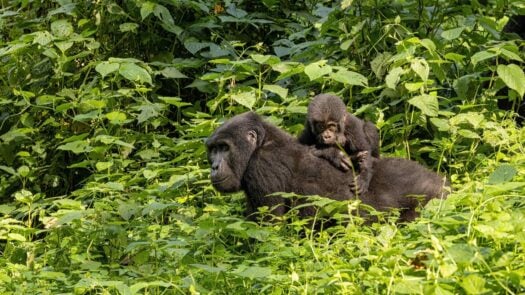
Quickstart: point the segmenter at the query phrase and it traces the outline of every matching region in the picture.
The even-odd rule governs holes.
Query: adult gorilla
[[[256,113],[248,112],[232,118],[219,127],[207,140],[208,157],[211,164],[211,180],[214,187],[221,192],[234,192],[242,190],[246,193],[248,216],[252,218],[258,207],[265,206],[273,209],[273,214],[280,216],[291,208],[290,199],[268,195],[278,192],[290,192],[302,195],[318,195],[337,200],[356,199],[351,189],[354,179],[352,172],[344,172],[334,167],[327,161],[314,155],[311,147],[301,145],[295,138],[276,127],[264,121]],[[409,160],[390,158],[383,158],[372,161],[373,175],[367,192],[359,198],[362,202],[382,211],[386,211],[392,208],[401,208],[401,221],[413,220],[417,216],[416,208],[432,198],[445,196],[443,188],[444,180],[440,176]],[[315,214],[315,209],[311,207],[303,207],[299,212],[299,216],[311,216]]]

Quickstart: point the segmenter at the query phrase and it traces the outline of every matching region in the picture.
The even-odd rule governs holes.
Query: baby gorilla
[[[372,157],[379,158],[379,135],[376,126],[372,123],[368,121],[364,121],[351,114],[346,111],[346,106],[340,98],[336,96],[327,94],[318,94],[308,106],[308,112],[304,130],[299,137],[299,142],[306,145],[315,145],[317,149],[314,154],[329,161],[334,166],[346,171],[356,166],[359,173],[356,180],[357,191],[354,186],[354,192],[361,195],[368,190],[369,184],[372,177]],[[351,158],[355,165],[340,151],[327,147],[336,147],[338,146],[343,149]]]

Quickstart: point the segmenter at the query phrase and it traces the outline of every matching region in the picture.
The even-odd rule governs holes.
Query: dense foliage
[[[525,1],[365,0],[322,1],[254,0],[203,1],[134,0],[130,1],[1,0],[0,15],[0,294],[136,294],[204,294],[409,293],[440,294],[525,293],[525,131],[516,124],[515,108],[523,103],[525,42],[516,35],[501,32],[512,15],[525,14]],[[309,98],[322,91],[339,94],[354,114],[372,120],[381,130],[382,154],[414,159],[451,178],[455,192],[445,201],[434,201],[425,208],[421,219],[405,226],[396,226],[393,219],[367,226],[359,218],[320,232],[312,232],[291,214],[287,223],[268,225],[243,220],[243,194],[219,195],[211,186],[203,141],[224,118],[252,109],[295,135],[301,130]],[[341,206],[348,211],[356,205],[316,201],[325,206]]]

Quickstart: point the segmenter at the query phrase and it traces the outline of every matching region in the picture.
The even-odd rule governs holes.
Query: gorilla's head
[[[338,96],[327,94],[318,94],[311,102],[308,107],[307,122],[306,128],[308,128],[315,138],[316,143],[324,145],[332,145],[339,144],[343,145],[345,140],[344,131],[344,126],[346,118],[346,107],[343,101]]]
[[[214,187],[221,192],[233,192],[241,190],[241,181],[249,161],[254,151],[261,145],[265,135],[262,119],[256,114],[252,112],[248,112],[234,117],[223,124],[210,136],[206,142],[208,153],[208,157],[211,167],[211,180]]]

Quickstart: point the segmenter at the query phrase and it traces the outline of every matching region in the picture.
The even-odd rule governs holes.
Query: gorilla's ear
[[[246,139],[250,142],[251,145],[255,147],[257,144],[257,132],[254,130],[249,130],[246,135]]]

